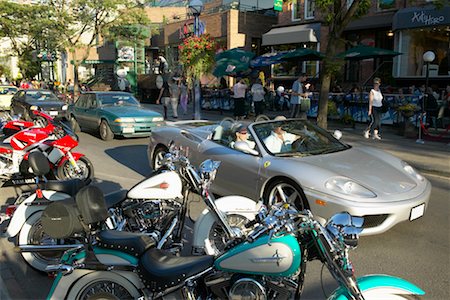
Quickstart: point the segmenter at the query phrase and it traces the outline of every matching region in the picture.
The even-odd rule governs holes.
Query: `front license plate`
[[[421,204],[411,209],[410,220],[411,221],[412,221],[421,217],[424,215],[425,205],[426,204]]]
[[[134,133],[135,132],[134,128],[123,128],[123,133]]]
[[[52,116],[58,115],[58,112],[56,111],[51,111],[48,113]]]

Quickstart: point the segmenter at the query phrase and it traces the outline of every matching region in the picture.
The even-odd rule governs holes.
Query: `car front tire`
[[[70,125],[72,129],[75,132],[73,133],[78,133],[82,130],[81,129],[77,121],[73,115],[71,115],[70,118]]]
[[[275,180],[270,183],[265,190],[263,197],[265,206],[266,205],[270,208],[274,203],[285,202],[295,206],[299,211],[304,209],[309,208],[308,202],[303,190],[298,184],[291,180],[287,178],[281,178]]]
[[[105,141],[109,141],[113,139],[114,138],[114,134],[111,129],[109,125],[106,120],[102,120],[99,129],[99,131],[101,139]]]

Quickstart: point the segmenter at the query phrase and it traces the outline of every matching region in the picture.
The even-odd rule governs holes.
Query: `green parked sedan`
[[[134,137],[149,136],[153,128],[157,127],[162,125],[164,121],[163,116],[157,112],[143,108],[132,94],[124,92],[99,92],[88,92],[81,95],[75,103],[69,106],[69,118],[72,129],[76,132],[82,130],[87,131],[98,130],[101,138],[104,140],[111,140],[115,136]]]

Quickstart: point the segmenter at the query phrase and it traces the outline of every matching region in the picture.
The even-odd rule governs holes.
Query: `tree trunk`
[[[79,63],[76,58],[75,51],[74,49],[71,49],[71,54],[73,63],[74,75],[74,84],[73,97],[73,101],[75,101],[77,96],[78,96],[79,88],[78,89],[79,83],[79,78],[78,73]]]
[[[330,88],[331,78],[331,72],[327,72],[326,67],[327,69],[326,63],[324,63],[323,68],[323,72],[321,75],[321,87],[319,97],[318,110],[317,125],[322,128],[327,129],[328,104],[328,96]]]

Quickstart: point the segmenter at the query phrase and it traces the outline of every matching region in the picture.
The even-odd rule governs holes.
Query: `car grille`
[[[368,215],[364,216],[364,221],[363,228],[371,228],[376,227],[380,225],[386,220],[389,215],[387,214],[383,214],[381,215]]]

